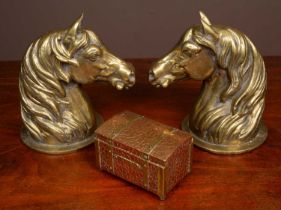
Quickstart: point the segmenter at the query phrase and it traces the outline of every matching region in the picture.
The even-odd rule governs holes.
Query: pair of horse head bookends
[[[193,136],[195,145],[211,152],[222,154],[236,154],[246,152],[256,148],[264,142],[267,136],[267,130],[262,120],[262,115],[265,103],[266,81],[266,72],[262,57],[248,38],[242,33],[229,27],[213,25],[204,14],[200,12],[202,25],[189,28],[181,40],[171,52],[153,65],[149,72],[149,79],[152,85],[159,87],[167,87],[174,81],[187,78],[204,81],[200,95],[190,115],[183,120],[182,129],[190,132]],[[36,150],[47,153],[58,154],[73,151],[88,145],[94,141],[93,133],[101,121],[101,117],[93,111],[89,102],[80,89],[79,84],[84,84],[99,80],[108,81],[119,90],[132,87],[135,82],[135,75],[133,66],[112,55],[93,32],[81,28],[82,16],[68,30],[52,33],[39,39],[30,46],[23,60],[20,75],[21,111],[24,126],[21,134],[23,142],[28,146]]]

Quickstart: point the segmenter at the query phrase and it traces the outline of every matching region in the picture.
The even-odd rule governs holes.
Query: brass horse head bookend
[[[22,140],[28,146],[38,151],[51,154],[58,154],[70,152],[86,146],[90,144],[94,141],[93,132],[101,121],[101,117],[97,113],[93,111],[89,102],[85,94],[81,92],[79,84],[85,84],[99,80],[110,82],[113,86],[120,90],[124,88],[128,88],[133,86],[135,81],[135,75],[133,66],[118,58],[109,52],[96,35],[92,31],[81,29],[82,15],[69,29],[52,33],[40,38],[30,46],[22,62],[19,83],[21,102],[21,114],[24,126],[21,133]]]
[[[149,75],[150,82],[157,87],[166,87],[174,81],[180,79],[189,78],[203,81],[200,95],[190,115],[183,120],[182,125],[182,129],[190,131],[193,135],[195,145],[211,152],[222,154],[236,154],[249,151],[261,145],[265,140],[267,136],[267,129],[262,120],[262,116],[265,104],[266,80],[266,72],[262,56],[257,51],[255,47],[246,35],[234,29],[227,27],[213,25],[203,13],[200,13],[202,25],[189,28],[177,46],[167,55],[154,64]]]

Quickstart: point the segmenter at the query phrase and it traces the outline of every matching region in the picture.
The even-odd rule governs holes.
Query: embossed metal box
[[[125,111],[107,121],[96,130],[95,145],[97,159],[97,163],[100,169],[107,171],[115,175],[156,194],[163,200],[166,198],[166,194],[190,172],[191,168],[192,148],[192,137],[186,132],[167,126],[131,112]]]

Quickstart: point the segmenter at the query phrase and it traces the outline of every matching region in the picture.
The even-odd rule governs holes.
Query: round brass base
[[[29,132],[25,127],[21,131],[21,138],[23,143],[29,147],[35,150],[43,153],[52,154],[64,154],[72,152],[87,146],[94,142],[94,134],[87,138],[83,140],[72,143],[67,143],[59,145],[55,145],[47,144],[42,143],[32,137]],[[96,119],[96,123],[97,127],[103,122],[103,120],[102,116],[96,113],[95,112]]]
[[[187,115],[182,122],[182,126],[181,124],[182,130],[184,130],[190,132],[193,137],[195,145],[207,151],[218,154],[239,154],[243,153],[248,152],[258,147],[262,144],[263,144],[267,137],[267,129],[264,123],[262,121],[259,126],[257,135],[253,138],[250,140],[246,142],[242,142],[238,140],[236,144],[231,145],[217,144],[210,143],[199,137],[195,134],[189,129],[189,119]]]

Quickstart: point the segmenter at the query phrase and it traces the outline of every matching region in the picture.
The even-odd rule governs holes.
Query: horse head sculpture
[[[92,31],[82,29],[81,25],[82,15],[69,29],[52,33],[42,37],[30,45],[24,58],[21,67],[19,82],[21,101],[21,114],[24,127],[21,134],[23,142],[28,146],[36,150],[47,153],[58,154],[73,151],[88,145],[93,142],[93,132],[100,122],[101,118],[92,108],[85,94],[81,92],[80,85],[90,83],[98,80],[107,81],[119,90],[132,87],[135,81],[135,75],[133,66],[110,53],[104,45]]]
[[[151,69],[149,75],[149,79],[152,84],[158,87],[167,87],[176,80],[188,78],[203,81],[200,95],[189,117],[185,118],[182,124],[182,129],[190,131],[193,135],[195,144],[202,148],[215,153],[228,154],[236,154],[245,152],[254,149],[263,143],[267,136],[267,130],[262,120],[262,116],[265,104],[266,82],[266,72],[263,59],[247,36],[235,29],[228,27],[213,25],[201,11],[201,26],[195,26],[187,30],[183,37],[174,49],[163,58],[156,62]]]

